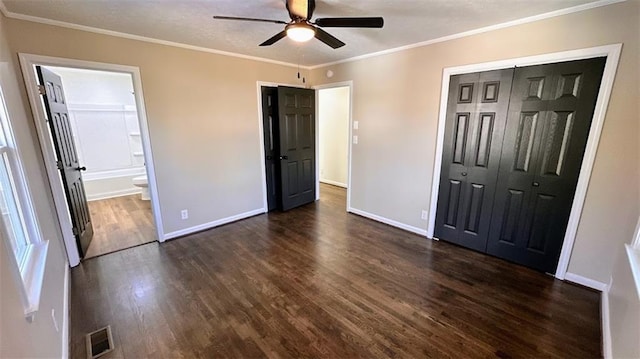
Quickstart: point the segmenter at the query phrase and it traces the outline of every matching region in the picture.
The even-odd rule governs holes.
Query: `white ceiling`
[[[25,18],[36,17],[173,42],[308,66],[322,64],[439,38],[502,23],[594,2],[595,0],[357,0],[350,1],[330,0],[317,0],[314,18],[349,16],[382,16],[386,19],[384,29],[325,29],[331,33],[348,44],[336,51],[316,40],[300,45],[288,39],[284,39],[269,48],[257,45],[283,29],[283,25],[213,20],[212,15],[255,17],[289,21],[283,0],[211,0],[207,1],[155,0],[101,0],[0,0],[4,3],[9,16]]]

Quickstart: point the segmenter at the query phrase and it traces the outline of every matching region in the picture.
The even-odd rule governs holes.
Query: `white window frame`
[[[0,144],[0,160],[4,161],[5,155],[9,178],[11,182],[12,192],[15,201],[27,242],[26,248],[19,258],[15,256],[4,221],[0,216],[0,235],[8,251],[12,275],[15,280],[27,320],[31,321],[38,310],[43,280],[49,241],[44,240],[34,211],[32,198],[30,194],[19,151],[11,124],[2,88],[0,86],[0,130],[4,135],[5,145]]]

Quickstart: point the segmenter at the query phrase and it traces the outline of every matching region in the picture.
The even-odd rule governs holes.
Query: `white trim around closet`
[[[589,182],[591,175],[610,97],[622,47],[622,43],[602,46],[505,60],[455,67],[450,67],[443,70],[441,98],[438,126],[436,149],[430,198],[431,199],[427,232],[427,237],[434,238],[435,222],[441,167],[450,77],[454,75],[494,70],[508,68],[562,62],[606,56],[607,58],[586,147],[564,239],[562,250],[555,274],[557,279],[565,279],[571,254],[575,240],[579,222],[582,212]]]

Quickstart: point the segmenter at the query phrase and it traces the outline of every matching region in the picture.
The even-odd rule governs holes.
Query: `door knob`
[[[286,156],[280,156],[279,159],[282,160],[287,160],[288,158],[288,156],[284,155]]]
[[[461,175],[463,176],[467,176],[467,172],[462,172]]]
[[[533,182],[532,185],[534,187],[539,187],[540,184],[537,182]]]
[[[76,170],[81,171],[86,171],[86,167],[84,166],[80,167],[77,167]]]
[[[268,156],[270,155],[266,156],[266,160],[273,160],[273,156]]]

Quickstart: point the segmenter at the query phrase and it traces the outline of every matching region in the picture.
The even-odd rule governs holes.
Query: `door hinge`
[[[46,90],[44,85],[39,85],[37,86],[39,94],[42,95],[46,95]]]
[[[72,232],[74,236],[78,236],[79,234],[79,232],[77,228],[72,228]]]
[[[62,170],[64,166],[63,165],[62,161],[58,160],[57,162],[56,160],[56,165],[59,170]]]

